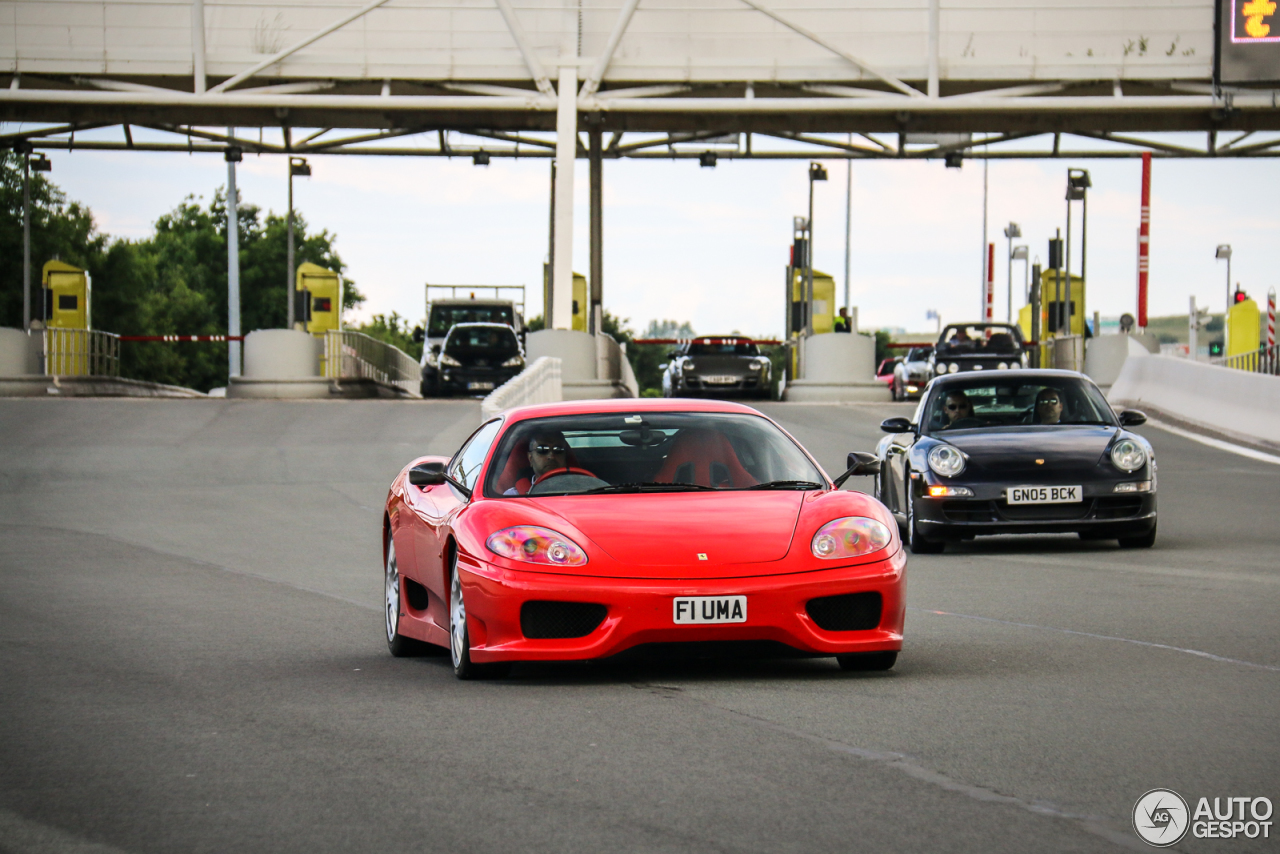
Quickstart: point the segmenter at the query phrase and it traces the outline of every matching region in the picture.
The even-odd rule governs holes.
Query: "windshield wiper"
[[[794,489],[801,490],[818,489],[822,487],[822,484],[810,481],[802,480],[777,480],[758,484],[745,488],[749,490],[784,489]]]
[[[719,491],[714,487],[688,483],[658,482],[637,482],[616,484],[585,491],[577,494],[594,494],[656,491]]]

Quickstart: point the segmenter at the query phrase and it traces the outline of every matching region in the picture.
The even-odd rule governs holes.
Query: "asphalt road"
[[[335,402],[0,400],[0,852],[50,852],[596,852],[1067,851],[1146,850],[1129,825],[1132,805],[1148,789],[1167,786],[1187,798],[1280,797],[1280,540],[1276,512],[1280,469],[1145,427],[1160,460],[1160,538],[1154,550],[1136,552],[1062,536],[987,539],[910,561],[907,643],[891,674],[842,674],[832,660],[518,666],[508,681],[458,683],[443,658],[391,659],[382,638],[378,516],[389,478],[416,453],[450,453],[478,422],[477,402]],[[835,474],[848,451],[874,448],[878,420],[906,406],[765,406]],[[1183,840],[1178,851],[1280,851],[1273,826],[1270,840]]]

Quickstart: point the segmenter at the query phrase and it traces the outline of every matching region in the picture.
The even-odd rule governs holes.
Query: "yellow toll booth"
[[[576,331],[588,332],[588,319],[589,303],[586,277],[574,272],[573,276],[572,303],[572,317],[571,328]]]
[[[91,329],[90,303],[91,299],[91,278],[84,270],[58,260],[51,260],[44,265],[42,276],[42,295],[44,299],[43,319],[47,328],[82,329]]]
[[[1225,356],[1231,356],[1254,352],[1260,348],[1260,336],[1261,316],[1257,303],[1251,299],[1246,299],[1232,305],[1228,313]]]
[[[815,335],[834,332],[834,320],[836,315],[835,282],[832,275],[813,270],[813,331]],[[793,268],[793,276],[792,299],[794,323],[798,326],[803,313],[797,309],[803,304],[807,282],[807,272],[802,268]]]
[[[341,329],[343,296],[341,278],[339,274],[312,263],[303,263],[296,270],[296,291],[305,296],[298,307],[304,310],[295,312],[296,322],[303,325],[304,330],[315,335],[322,335],[328,331]]]
[[[1061,297],[1069,323],[1063,329],[1058,329],[1059,323],[1058,313],[1054,306],[1058,298],[1057,271],[1047,269],[1041,275],[1040,296],[1041,305],[1040,336],[1044,340],[1056,334],[1084,335],[1086,329],[1084,280],[1079,276],[1071,274],[1069,288],[1066,275],[1062,276]],[[1030,304],[1020,308],[1018,322],[1025,340],[1032,340],[1032,310]]]

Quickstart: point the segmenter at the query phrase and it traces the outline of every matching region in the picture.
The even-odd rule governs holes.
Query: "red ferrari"
[[[404,468],[390,486],[383,525],[387,639],[392,655],[405,656],[447,647],[459,679],[502,676],[514,661],[599,659],[619,654],[737,652],[762,655],[835,656],[845,670],[887,670],[894,665],[903,637],[906,559],[895,520],[882,504],[867,494],[838,490],[848,476],[874,473],[877,462],[869,455],[850,454],[850,469],[833,482],[807,452],[772,420],[744,405],[715,401],[629,399],[556,403],[509,410],[477,429],[452,458],[420,456]]]

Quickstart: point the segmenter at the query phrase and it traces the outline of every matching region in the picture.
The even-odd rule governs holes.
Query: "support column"
[[[22,275],[23,291],[23,328],[27,331],[31,329],[30,252],[30,153],[28,144],[20,147],[20,154],[23,159],[23,271]]]
[[[225,156],[228,171],[226,208],[227,214],[228,284],[228,336],[237,336],[241,335],[240,322],[240,276],[238,250],[238,202],[236,184],[236,164],[241,158],[241,150],[233,147],[227,149]],[[241,376],[241,341],[228,341],[229,359],[229,377],[237,377]]]
[[[576,64],[560,68],[558,91],[557,132],[554,221],[555,229],[552,281],[552,317],[548,319],[548,328],[572,329],[573,271],[573,223],[574,171],[577,143],[577,71]]]
[[[604,331],[596,325],[602,322],[602,133],[599,127],[599,117],[596,115],[589,131],[590,196],[590,297],[588,330],[593,334]]]
[[[206,49],[204,27],[204,11],[203,0],[192,0],[192,21],[191,36],[193,56],[193,90],[195,94],[204,94],[207,88],[206,69]]]

